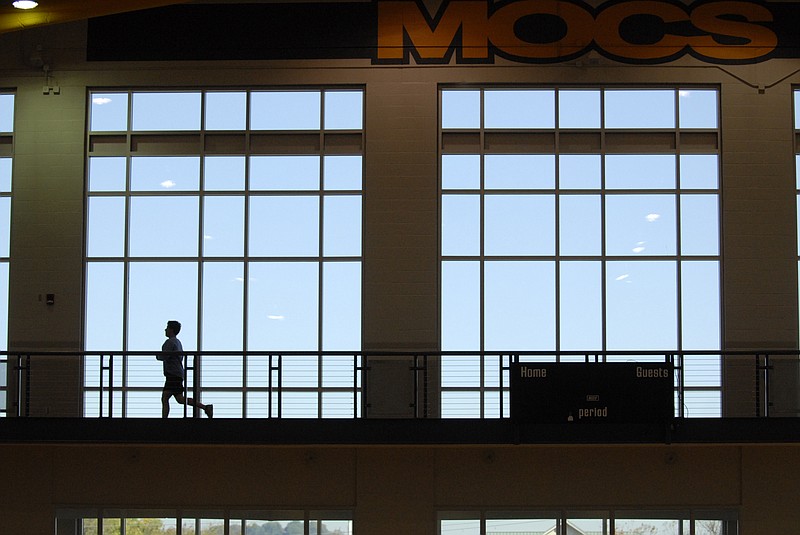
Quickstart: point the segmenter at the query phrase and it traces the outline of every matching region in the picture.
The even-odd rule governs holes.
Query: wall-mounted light
[[[16,8],[21,9],[32,9],[38,6],[38,2],[31,0],[15,0],[12,5]]]

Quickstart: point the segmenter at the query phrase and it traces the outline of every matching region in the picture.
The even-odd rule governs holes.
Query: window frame
[[[84,259],[85,309],[82,330],[85,348],[98,354],[87,357],[86,376],[103,376],[103,368],[115,361],[118,377],[104,376],[115,383],[112,389],[119,398],[112,416],[130,415],[129,396],[145,393],[157,400],[160,386],[128,384],[131,366],[139,356],[131,353],[131,267],[155,263],[186,264],[196,272],[195,317],[182,319],[185,329],[180,337],[188,356],[187,383],[197,380],[197,392],[225,397],[241,395],[241,417],[248,417],[248,398],[254,394],[266,404],[266,413],[259,409],[258,417],[279,417],[290,408],[281,398],[305,393],[316,398],[315,408],[302,409],[321,417],[344,417],[340,409],[326,406],[322,398],[333,393],[352,396],[352,418],[362,413],[360,383],[355,374],[347,387],[325,386],[329,358],[322,354],[330,342],[325,330],[328,301],[336,299],[335,293],[326,294],[325,278],[344,271],[359,292],[349,309],[349,320],[357,330],[338,349],[355,354],[361,351],[363,271],[365,123],[366,89],[363,85],[334,85],[326,86],[122,88],[88,88],[87,95],[88,120],[86,134],[87,165],[85,190],[86,210]],[[202,354],[217,353],[218,358],[243,358],[251,349],[252,337],[248,337],[248,314],[257,301],[248,302],[253,283],[249,272],[257,266],[289,265],[293,262],[308,266],[316,272],[314,344],[301,348],[256,348],[268,362],[268,368],[291,369],[293,351],[316,358],[318,371],[316,387],[285,387],[268,372],[269,384],[253,386],[244,374],[227,386],[203,387]],[[252,244],[250,226],[255,223],[251,209],[255,199],[273,199],[277,202],[293,197],[310,200],[317,208],[316,250],[310,255],[278,254],[253,256],[247,248]],[[190,245],[190,252],[171,256],[147,253],[136,255],[131,252],[131,206],[146,198],[163,199],[197,199],[196,223],[197,245]],[[242,274],[241,307],[241,346],[213,352],[204,351],[203,301],[206,266],[238,266]],[[94,347],[90,345],[91,308],[88,279],[93,266],[120,264],[122,282],[120,336],[118,347]],[[270,93],[317,95],[320,103],[318,129],[256,130],[250,128],[253,95]],[[137,94],[199,95],[199,127],[184,130],[159,127],[154,130],[136,130],[134,124],[134,102]],[[251,161],[264,156],[290,157],[294,155],[309,155],[318,161],[319,184],[312,189],[251,187]],[[227,197],[243,199],[242,248],[239,254],[205,254],[204,229],[207,201]],[[155,185],[137,189],[132,182],[132,167],[137,158],[186,157],[199,161],[198,183],[161,193]],[[124,205],[122,252],[109,255],[92,256],[90,206],[94,199],[121,198]],[[357,248],[344,252],[326,250],[326,206],[336,200],[349,198],[361,211],[350,224],[350,235],[357,235]],[[244,128],[232,130],[206,129],[207,103],[210,95],[245,94]],[[225,189],[204,187],[207,158],[227,156],[243,158],[245,183]],[[125,95],[125,118],[122,126],[93,130],[93,99]],[[94,187],[90,177],[92,158],[117,157],[125,159],[124,186]],[[325,185],[325,163],[336,156],[355,156],[361,160],[357,183]],[[341,125],[341,118],[332,113],[333,128],[326,128],[326,97],[343,95],[357,114],[362,127],[354,129]],[[84,383],[84,403],[101,395],[99,384]],[[360,368],[360,356],[353,357],[352,369]]]
[[[612,347],[609,343],[609,266],[628,262],[661,262],[675,267],[675,347],[665,347],[660,360],[680,353],[683,365],[701,368],[714,360],[718,371],[709,385],[688,384],[676,389],[676,414],[692,416],[683,396],[684,391],[696,407],[702,407],[708,394],[716,398],[706,410],[721,415],[721,367],[718,357],[704,357],[701,351],[686,350],[682,303],[682,283],[688,263],[708,262],[707,270],[716,276],[718,303],[711,307],[717,315],[718,330],[708,351],[717,353],[721,348],[723,327],[722,301],[722,174],[720,86],[714,85],[676,84],[672,85],[646,85],[440,84],[438,135],[439,169],[439,202],[440,335],[443,357],[469,356],[474,359],[471,380],[479,381],[480,387],[442,387],[442,396],[474,394],[477,408],[467,409],[475,417],[508,417],[508,378],[499,385],[487,384],[485,374],[486,360],[501,359],[501,369],[507,370],[512,359],[528,360],[613,359],[612,352],[630,353],[617,358],[628,360],[640,355],[646,360],[659,350],[651,348]],[[553,265],[554,309],[545,320],[554,322],[553,343],[544,342],[544,347],[494,347],[487,344],[486,266],[494,262],[545,262]],[[491,195],[551,195],[554,200],[553,242],[551,251],[492,255],[486,253],[486,216],[485,199]],[[674,200],[674,251],[652,255],[621,255],[608,253],[608,200],[623,199],[633,195],[665,195]],[[560,187],[558,173],[554,183],[521,189],[517,186],[489,189],[486,185],[484,161],[490,154],[554,154],[556,170],[562,155],[597,154],[600,159],[600,184],[592,187]],[[599,285],[600,342],[597,347],[562,347],[561,275],[566,262],[598,263],[600,271]],[[553,95],[553,126],[534,125],[529,127],[487,128],[484,124],[484,101],[486,93],[499,90],[551,91]],[[674,124],[667,127],[605,127],[605,96],[609,91],[671,91],[674,101]],[[582,195],[600,197],[600,253],[562,255],[560,251],[560,211],[562,199]],[[470,304],[477,307],[477,317],[471,317],[463,331],[480,332],[477,347],[449,347],[446,322],[449,282],[447,270],[461,264],[465,271],[470,263],[477,263],[479,286],[477,296],[470,286]],[[674,185],[657,188],[611,188],[606,184],[607,158],[628,155],[667,155],[675,162]],[[716,253],[699,255],[685,252],[681,246],[682,205],[685,199],[699,199],[699,195],[713,196],[716,206]],[[451,198],[479,198],[479,221],[468,225],[479,229],[478,253],[459,254],[447,251],[447,204]],[[559,95],[563,92],[599,92],[598,125],[559,127]],[[680,102],[686,91],[715,92],[714,128],[682,127]],[[716,183],[714,187],[686,187],[681,181],[680,169],[682,156],[694,154],[716,157]],[[444,156],[476,155],[480,162],[480,183],[459,187],[445,184]],[[468,119],[451,127],[444,120],[457,115],[445,109],[445,95],[465,91],[463,99],[477,104],[478,110],[463,113]],[[485,398],[495,399],[500,393],[500,407],[488,407]],[[442,406],[446,413],[446,402],[443,398]],[[523,356],[526,351],[537,355]]]

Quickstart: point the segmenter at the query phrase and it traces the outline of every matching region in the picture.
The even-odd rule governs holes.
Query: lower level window
[[[736,535],[738,531],[735,511],[708,511],[692,510],[670,511],[619,511],[568,512],[444,512],[440,513],[439,535],[623,535],[632,534],[671,535]]]
[[[211,511],[97,510],[60,510],[57,515],[57,535],[121,535],[136,534],[159,535],[347,535],[352,534],[352,521],[350,511]]]

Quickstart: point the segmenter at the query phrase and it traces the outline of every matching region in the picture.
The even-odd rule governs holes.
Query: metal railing
[[[675,417],[745,417],[800,416],[800,373],[798,351],[600,352],[185,352],[186,395],[215,406],[215,417],[238,418],[347,418],[382,417],[431,418],[508,418],[510,414],[510,391],[509,370],[513,362],[667,362],[674,368]],[[162,368],[152,352],[25,352],[0,352],[0,363],[6,362],[6,377],[0,379],[0,415],[29,417],[42,416],[91,417],[161,417]],[[198,416],[188,407],[177,411],[173,400],[172,416]]]

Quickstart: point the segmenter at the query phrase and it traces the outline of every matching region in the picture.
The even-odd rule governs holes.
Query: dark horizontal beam
[[[48,418],[6,418],[0,420],[0,443],[137,444],[258,445],[346,445],[355,446],[388,445],[512,445],[580,444],[591,445],[616,444],[697,444],[800,443],[800,418],[760,418],[674,419],[666,423],[630,424],[573,423],[569,424],[517,424],[510,420],[410,419],[148,419]]]

